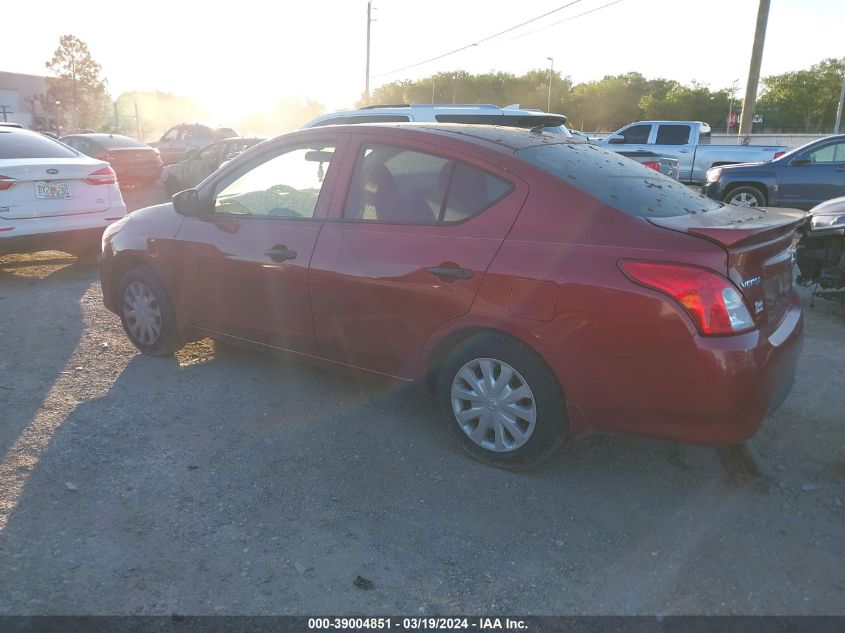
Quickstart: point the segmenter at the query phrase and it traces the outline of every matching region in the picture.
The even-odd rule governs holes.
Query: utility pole
[[[2,118],[3,122],[7,122],[7,115],[12,113],[11,109],[10,111],[10,106],[6,105],[0,105],[0,115],[2,115]]]
[[[742,136],[751,132],[755,107],[765,38],[770,4],[770,0],[760,0],[748,77],[743,103],[738,135]]]
[[[142,142],[141,136],[140,123],[138,107],[137,101],[135,101],[134,104],[135,115],[136,131],[137,140]]]
[[[839,100],[835,122],[834,130],[833,134],[838,134],[840,129],[840,125],[842,117],[843,111],[843,107],[845,104],[845,74],[843,74],[843,81],[841,90]]]
[[[369,85],[370,81],[370,52],[371,30],[371,21],[372,2],[369,0],[367,4],[367,16],[366,39],[366,67],[365,90],[365,98],[368,106],[370,103],[370,89]]]
[[[547,108],[546,112],[551,112],[551,107],[550,109],[551,101],[551,93],[553,73],[553,67],[554,61],[552,57],[547,57],[547,60],[550,61],[549,79],[548,90]]]

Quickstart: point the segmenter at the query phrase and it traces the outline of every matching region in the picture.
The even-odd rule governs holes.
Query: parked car
[[[630,152],[622,151],[617,153],[671,178],[678,180],[680,172],[678,159],[660,155],[653,152]]]
[[[197,153],[182,161],[167,166],[162,175],[166,195],[172,195],[179,191],[196,186],[217,169],[224,163],[232,159],[247,149],[264,140],[263,138],[245,138],[237,137],[214,142],[208,145]]]
[[[803,314],[792,284],[790,245],[804,212],[779,210],[765,214],[715,202],[664,176],[595,145],[526,130],[465,125],[349,126],[301,130],[252,147],[193,189],[178,193],[170,203],[140,210],[106,230],[100,261],[104,304],[119,315],[128,338],[146,355],[169,355],[190,339],[208,336],[415,382],[437,394],[447,426],[467,452],[492,465],[517,468],[546,459],[568,437],[602,429],[708,444],[731,444],[749,438],[789,391],[801,344]]]
[[[807,210],[824,201],[845,195],[845,133],[814,141],[793,150],[769,162],[717,167],[708,171],[702,191],[709,197],[742,206],[781,206],[798,208]]]
[[[809,221],[804,223],[800,240],[796,246],[797,264],[800,270],[799,283],[814,286],[812,291],[814,296],[832,300],[837,300],[845,304],[845,197],[830,199],[811,209],[808,215]]]
[[[126,209],[112,169],[107,162],[91,158],[37,132],[3,126],[0,130],[0,254],[30,252],[53,249],[80,255],[99,252],[102,232],[107,225],[125,216]]]
[[[168,165],[185,159],[193,152],[198,151],[213,141],[239,136],[232,128],[212,128],[208,126],[199,124],[183,124],[173,127],[164,134],[159,141],[149,143],[150,146],[154,147],[159,151],[164,165]]]
[[[521,109],[518,104],[510,105],[503,108],[490,104],[412,104],[410,105],[373,105],[350,111],[339,111],[318,116],[304,125],[303,129],[328,125],[371,123],[429,122],[495,125],[524,128],[543,126],[545,132],[561,134],[568,137],[572,136],[566,126],[567,119],[564,115],[547,113],[533,109]]]
[[[692,121],[639,121],[626,126],[596,143],[615,151],[648,151],[676,158],[680,161],[680,181],[691,183],[702,183],[709,169],[715,166],[771,160],[785,153],[786,146],[724,145],[710,145],[711,128],[707,123]]]
[[[130,137],[114,134],[88,133],[63,136],[60,141],[86,155],[108,162],[116,172],[119,185],[123,187],[130,187],[150,185],[159,181],[162,173],[162,161],[157,150]]]

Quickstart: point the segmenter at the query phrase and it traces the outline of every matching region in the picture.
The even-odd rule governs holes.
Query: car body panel
[[[765,194],[765,204],[769,206],[786,207],[808,210],[826,200],[845,195],[845,135],[836,135],[813,141],[769,162],[740,165],[723,166],[718,172],[718,177],[711,180],[709,176],[702,189],[703,194],[715,199],[724,199],[738,186],[753,186]],[[834,145],[843,148],[841,160],[822,163],[801,163],[816,151],[821,151]]]
[[[788,391],[801,345],[802,318],[797,296],[789,288],[777,322],[733,335],[702,336],[683,307],[665,294],[636,284],[620,270],[621,259],[673,262],[702,267],[727,277],[736,263],[732,245],[768,235],[745,216],[733,217],[731,208],[709,228],[727,231],[733,222],[744,235],[738,242],[663,226],[605,204],[573,182],[566,182],[517,158],[513,150],[556,142],[551,136],[493,127],[396,125],[325,127],[297,132],[248,150],[200,185],[197,196],[202,199],[229,172],[278,144],[321,138],[340,138],[349,145],[332,161],[319,201],[321,211],[316,220],[298,221],[307,249],[315,239],[310,265],[291,272],[297,289],[289,297],[303,304],[287,324],[279,324],[284,315],[243,296],[248,292],[266,295],[281,291],[279,286],[236,276],[238,268],[277,237],[260,230],[241,240],[239,228],[221,237],[207,218],[179,218],[170,204],[146,210],[107,233],[101,267],[104,297],[111,297],[129,256],[150,262],[169,288],[178,312],[184,318],[195,291],[213,293],[221,274],[234,276],[216,291],[235,302],[243,301],[248,318],[264,318],[251,329],[276,329],[265,333],[225,326],[225,335],[256,346],[295,352],[425,385],[454,344],[482,331],[500,331],[526,344],[545,361],[566,396],[571,431],[576,435],[599,429],[713,444],[740,442],[754,433],[767,413]],[[344,221],[342,214],[360,142],[386,142],[441,154],[497,172],[515,185],[512,193],[470,220],[460,224],[411,226]],[[213,264],[187,267],[188,253],[199,240],[180,241],[189,226],[204,226],[205,242],[219,251]],[[763,267],[781,246],[788,229],[786,219],[769,228],[780,230],[779,243],[748,253],[742,278]],[[445,281],[430,275],[427,268],[458,264],[473,271],[472,278]],[[313,316],[313,347],[308,347],[307,311]],[[185,331],[196,336],[209,333],[192,329],[189,321]],[[230,292],[240,282],[249,288]],[[292,329],[304,336],[287,337]]]
[[[614,151],[648,151],[679,159],[680,178],[681,182],[702,183],[707,172],[712,166],[770,160],[787,149],[783,146],[728,145],[714,145],[709,143],[710,127],[706,123],[694,121],[639,121],[627,125],[596,143]],[[635,129],[643,128],[644,132],[638,133],[636,139],[629,139],[626,135]],[[611,139],[623,137],[626,141],[618,144]],[[672,134],[663,134],[664,129],[674,130]],[[680,133],[674,134],[676,128]]]

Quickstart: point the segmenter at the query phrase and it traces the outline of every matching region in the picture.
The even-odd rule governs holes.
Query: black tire
[[[753,206],[765,206],[766,202],[765,196],[761,190],[756,187],[750,186],[740,186],[729,190],[723,197],[723,202],[728,203],[736,197],[743,196],[752,197],[756,202]]]
[[[174,176],[169,176],[164,183],[164,189],[167,196],[171,197],[183,189],[183,188],[179,182]]]
[[[474,458],[490,466],[514,470],[535,466],[547,460],[557,452],[568,436],[568,422],[564,395],[552,371],[534,351],[522,343],[504,334],[491,333],[476,336],[462,343],[451,353],[438,372],[436,386],[436,393],[446,425],[463,449]],[[468,432],[458,423],[452,400],[452,385],[460,370],[477,359],[491,359],[505,363],[517,372],[516,379],[522,378],[532,393],[536,416],[533,429],[528,438],[522,445],[511,450],[501,451],[484,447],[469,437]],[[496,402],[488,406],[499,406]]]
[[[142,265],[131,269],[123,275],[119,285],[117,301],[118,311],[124,330],[135,347],[145,354],[153,356],[169,356],[182,347],[184,343],[181,339],[172,302],[164,285],[151,268]],[[129,313],[129,299],[127,292],[131,285],[133,290],[140,289],[149,293],[147,299],[152,310],[158,312],[158,316],[151,320],[158,325],[158,337],[138,335],[138,324]]]

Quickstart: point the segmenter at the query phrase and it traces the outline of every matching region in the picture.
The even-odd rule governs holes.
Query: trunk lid
[[[109,162],[116,171],[122,168],[133,166],[138,167],[152,166],[161,164],[161,160],[158,152],[151,148],[140,147],[138,148],[123,148],[109,149],[107,153]]]
[[[33,159],[0,159],[0,175],[19,181],[9,189],[0,190],[0,218],[8,220],[17,219],[28,219],[100,212],[110,208],[110,185],[91,185],[83,179],[109,164],[95,159],[82,158],[37,158]]]
[[[772,329],[780,323],[790,302],[793,284],[793,246],[797,228],[804,222],[806,214],[800,210],[773,208],[746,208],[727,205],[719,209],[705,213],[662,218],[649,218],[649,222],[657,226],[708,240],[721,246],[727,253],[727,271],[723,271],[743,295],[758,327]]]

